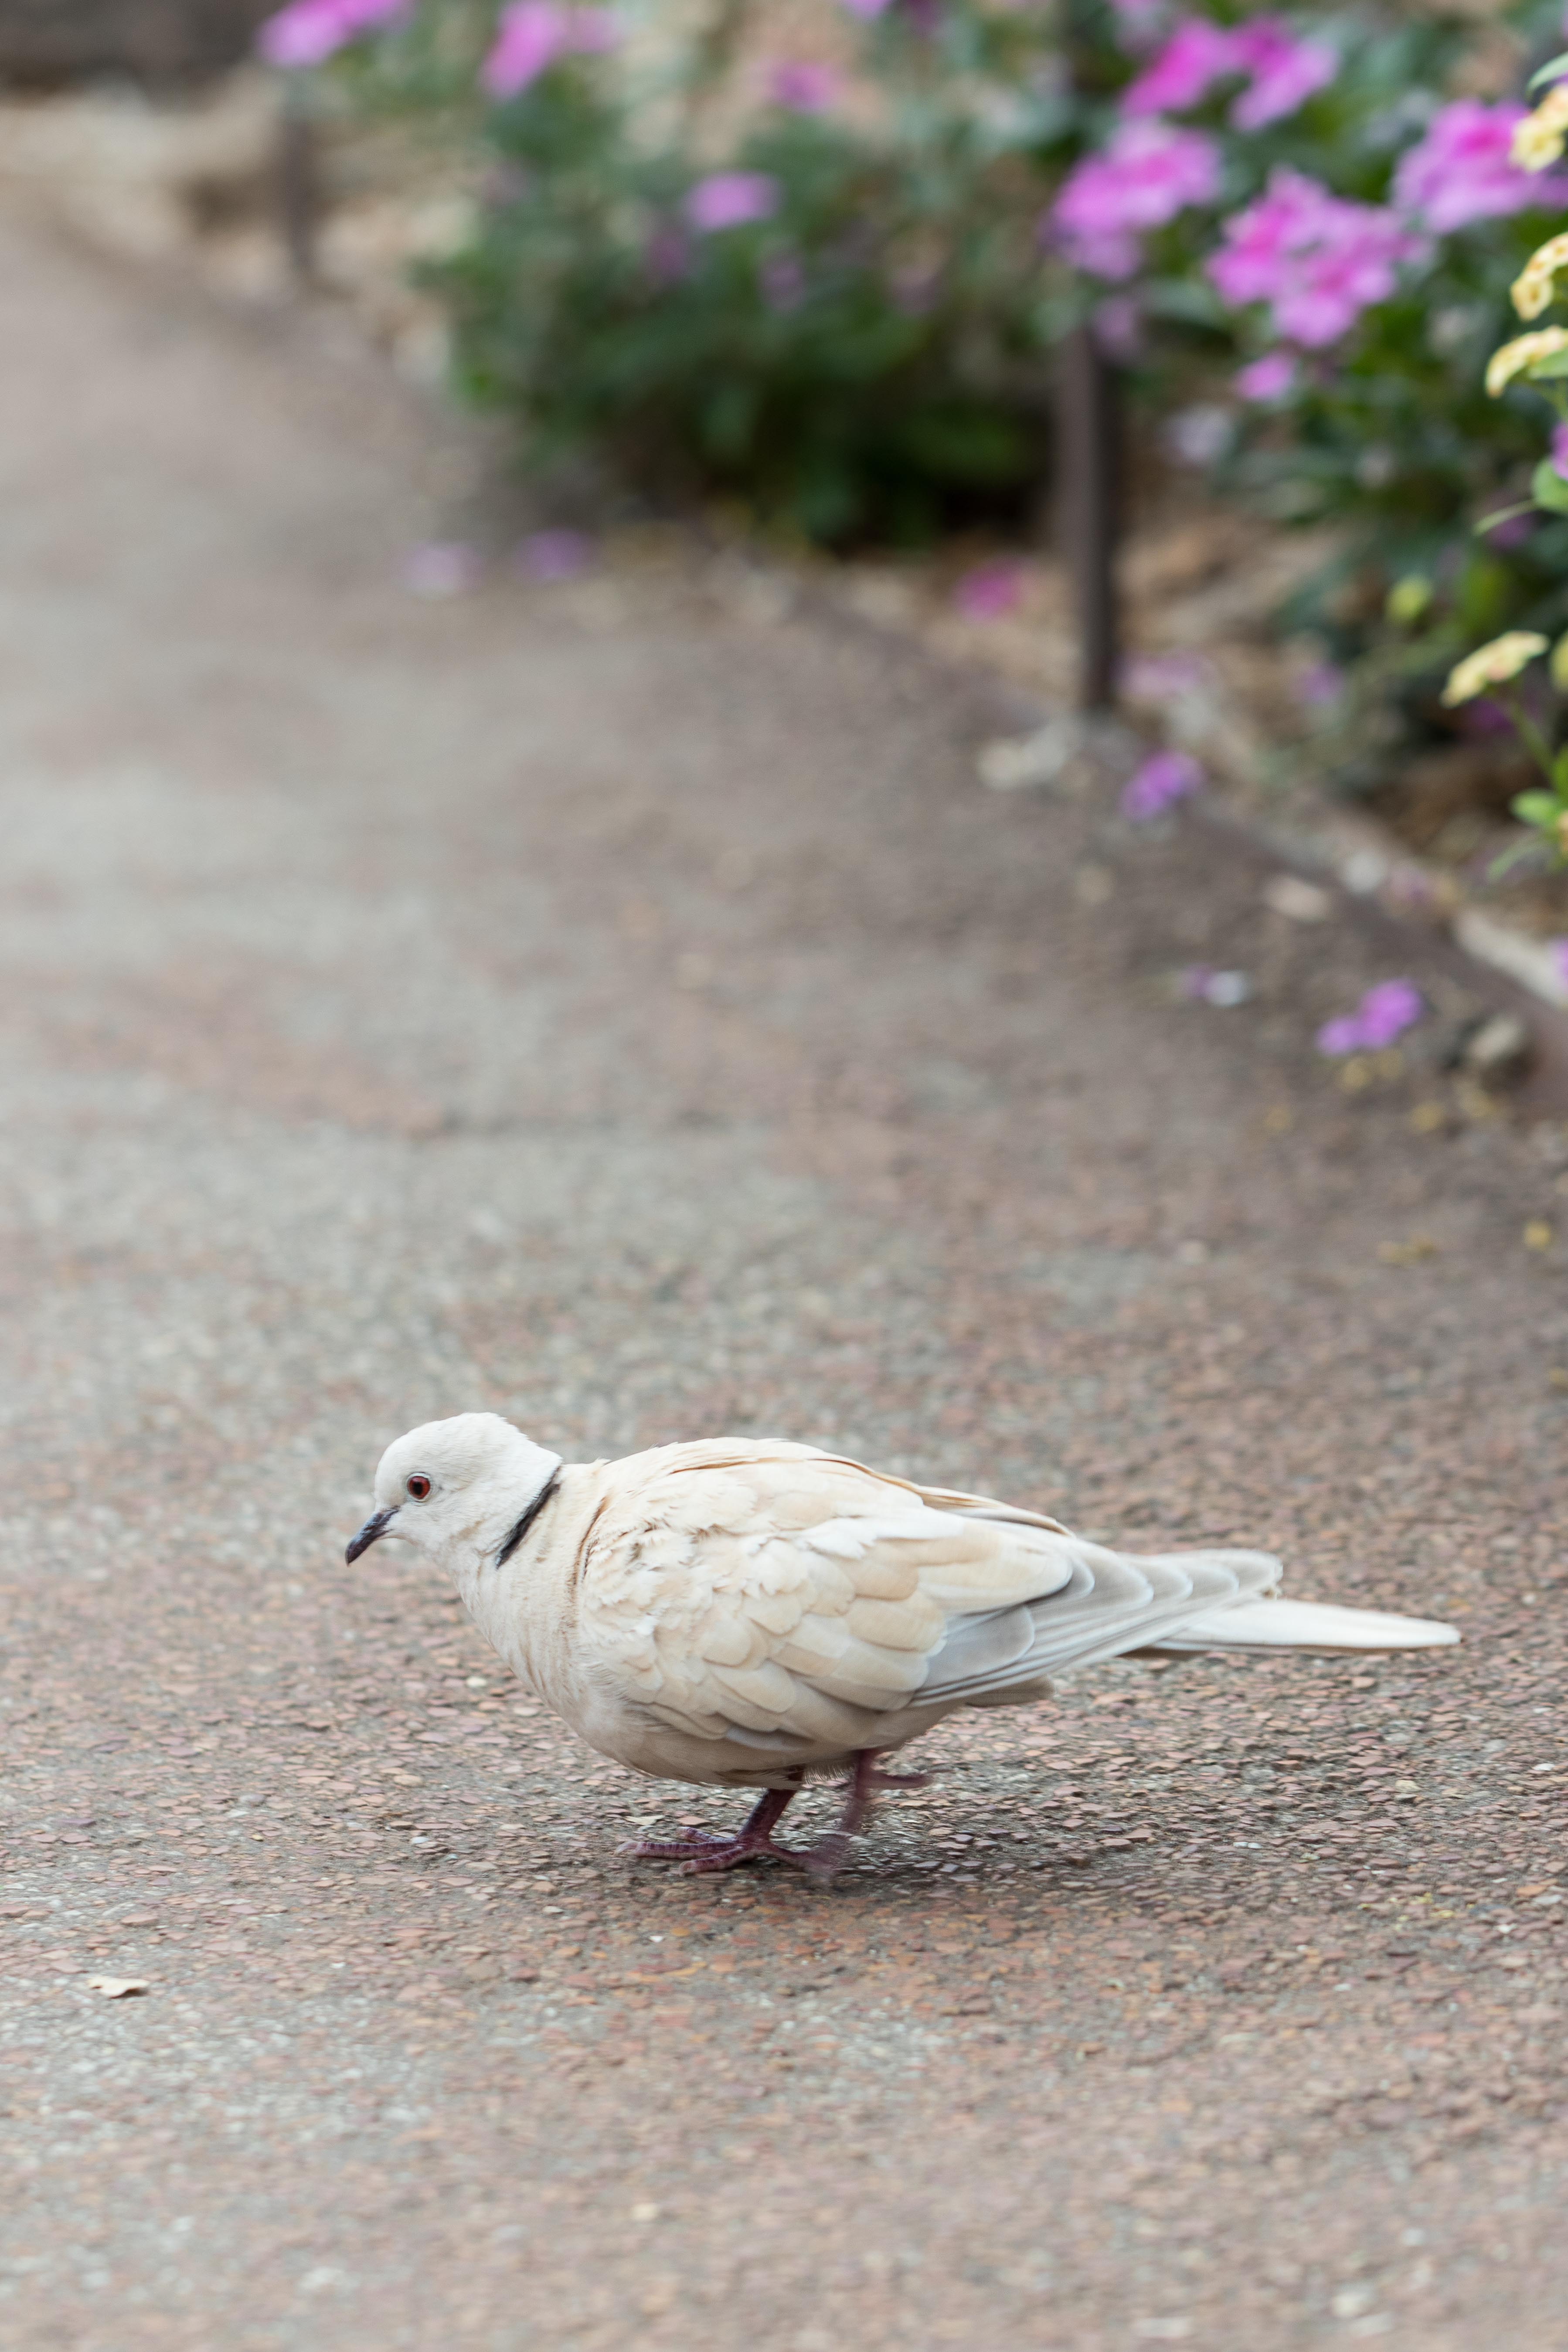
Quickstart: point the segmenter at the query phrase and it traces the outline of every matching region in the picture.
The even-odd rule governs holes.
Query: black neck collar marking
[[[511,1529],[496,1556],[495,1565],[499,1569],[512,1557],[547,1504],[553,1496],[559,1485],[560,1468],[558,1465],[546,1484],[530,1504]]]

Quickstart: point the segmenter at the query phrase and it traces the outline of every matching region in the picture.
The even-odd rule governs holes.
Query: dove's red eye
[[[416,1473],[406,1480],[406,1490],[409,1496],[416,1500],[422,1500],[427,1497],[431,1489],[431,1483],[428,1477]]]

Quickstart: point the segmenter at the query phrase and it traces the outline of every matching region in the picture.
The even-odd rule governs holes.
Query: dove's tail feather
[[[1256,1653],[1299,1651],[1335,1654],[1420,1649],[1458,1643],[1458,1630],[1440,1622],[1364,1610],[1282,1599],[1258,1598],[1188,1616],[1174,1632],[1162,1635],[1153,1648],[1166,1654],[1223,1651]]]

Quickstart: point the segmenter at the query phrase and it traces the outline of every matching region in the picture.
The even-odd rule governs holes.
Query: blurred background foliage
[[[454,379],[467,396],[513,420],[520,456],[539,483],[616,482],[658,502],[731,499],[763,531],[834,549],[917,544],[957,525],[1029,532],[1050,475],[1053,350],[1085,320],[1118,359],[1144,443],[1204,471],[1215,492],[1278,530],[1328,530],[1331,552],[1279,615],[1282,629],[1312,633],[1345,685],[1319,740],[1320,756],[1351,782],[1374,778],[1394,742],[1452,732],[1436,695],[1448,663],[1479,637],[1520,625],[1556,635],[1568,621],[1568,518],[1529,509],[1544,412],[1529,384],[1488,397],[1485,359],[1510,329],[1509,284],[1564,208],[1558,181],[1509,176],[1507,137],[1533,67],[1562,42],[1559,0],[1444,8],[1382,1],[1289,16],[1205,0],[831,0],[795,9],[774,0],[627,0],[612,12],[521,0],[298,0],[278,23],[347,11],[329,68],[354,108],[411,123],[455,159],[466,194],[462,229],[421,273],[447,318]],[[1342,313],[1332,332],[1281,334],[1284,304],[1239,294],[1216,262],[1288,182],[1339,213]],[[1176,52],[1230,41],[1272,61],[1185,75]],[[1068,231],[1093,206],[1122,222],[1121,246]]]

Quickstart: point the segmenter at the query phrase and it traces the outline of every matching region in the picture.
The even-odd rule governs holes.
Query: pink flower
[[[1420,992],[1407,980],[1391,980],[1372,988],[1363,999],[1357,1013],[1367,1045],[1374,1049],[1387,1045],[1421,1019],[1425,1007]]]
[[[1016,560],[1002,558],[979,565],[963,575],[954,591],[953,603],[961,616],[970,622],[986,622],[1001,617],[1016,608],[1026,592],[1028,578],[1026,567]]]
[[[1568,478],[1568,422],[1561,422],[1553,428],[1550,447],[1551,462],[1555,472],[1561,477]]]
[[[1328,1055],[1344,1055],[1355,1053],[1363,1048],[1363,1043],[1358,1017],[1354,1015],[1338,1017],[1322,1025],[1318,1032],[1315,1041],[1320,1051]]]
[[[409,0],[292,0],[292,4],[266,20],[258,31],[257,46],[260,55],[271,65],[288,69],[318,66],[363,32],[402,12]]]
[[[688,221],[699,233],[707,234],[770,218],[778,210],[782,193],[778,181],[768,174],[751,172],[725,172],[710,175],[695,184],[687,195],[684,208]]]
[[[1258,300],[1271,303],[1273,327],[1282,337],[1310,349],[1321,348],[1342,336],[1369,305],[1385,299],[1394,290],[1398,265],[1423,249],[1391,210],[1337,198],[1322,185],[1287,167],[1278,167],[1260,199],[1223,224],[1223,247],[1208,262],[1208,275],[1224,299],[1236,308]]]
[[[557,60],[565,48],[565,10],[552,0],[511,0],[500,15],[496,37],[481,69],[480,80],[490,95],[502,100],[515,97]]]
[[[1395,203],[1436,234],[1445,234],[1480,219],[1509,215],[1561,202],[1568,192],[1568,177],[1528,173],[1512,164],[1510,152],[1514,128],[1528,110],[1517,104],[1461,99],[1440,110],[1424,137],[1400,160],[1394,188]]]
[[[619,32],[611,12],[599,7],[568,8],[552,0],[512,0],[500,13],[496,37],[481,69],[480,81],[491,96],[503,100],[516,97],[565,54],[601,54],[615,46]]]
[[[1233,38],[1237,60],[1249,76],[1249,86],[1237,98],[1228,116],[1233,129],[1253,132],[1296,112],[1308,98],[1334,79],[1339,68],[1338,54],[1325,44],[1297,40],[1278,19],[1261,18],[1236,29]]]
[[[1564,991],[1568,991],[1568,938],[1559,937],[1547,941],[1547,950],[1556,978]]]
[[[1395,979],[1378,984],[1366,992],[1352,1013],[1333,1019],[1320,1029],[1315,1039],[1320,1052],[1334,1055],[1384,1049],[1421,1019],[1426,1006],[1419,990],[1408,980]]]
[[[1121,95],[1122,114],[1134,118],[1184,110],[1201,102],[1215,83],[1241,70],[1234,32],[1198,17],[1181,24],[1153,60]]]
[[[768,87],[773,104],[796,112],[816,113],[830,110],[839,92],[839,77],[830,66],[808,60],[779,60],[773,66]]]
[[[1279,19],[1262,17],[1237,27],[1222,27],[1205,18],[1192,18],[1179,26],[1159,55],[1122,96],[1123,112],[1134,117],[1183,111],[1200,103],[1221,80],[1244,77],[1249,85],[1237,98],[1228,117],[1233,127],[1243,131],[1257,131],[1296,111],[1305,100],[1333,79],[1338,68],[1338,55],[1324,44],[1299,41]]]
[[[1279,351],[1265,355],[1239,370],[1232,380],[1234,389],[1242,399],[1254,403],[1266,404],[1280,399],[1289,393],[1296,380],[1297,362],[1289,352]]]
[[[1081,161],[1068,175],[1047,218],[1049,230],[1071,263],[1089,274],[1117,282],[1134,275],[1142,257],[1140,233],[1168,224],[1191,205],[1211,202],[1220,191],[1221,162],[1217,146],[1204,134],[1146,120],[1121,123],[1102,152]]]
[[[1121,814],[1132,823],[1147,823],[1201,789],[1206,780],[1201,765],[1190,754],[1171,751],[1155,752],[1141,766],[1124,788],[1120,800]]]

